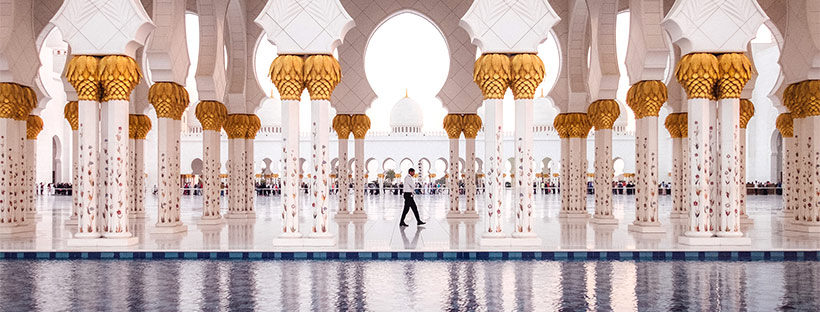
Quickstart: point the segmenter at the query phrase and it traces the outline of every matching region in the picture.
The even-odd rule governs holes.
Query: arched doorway
[[[771,136],[771,181],[776,182],[782,181],[782,168],[783,146],[783,140],[779,130],[775,129]]]

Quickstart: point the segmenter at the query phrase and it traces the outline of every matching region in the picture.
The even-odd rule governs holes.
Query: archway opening
[[[62,146],[61,142],[58,136],[54,135],[52,139],[52,183],[57,183],[62,182],[62,162],[61,158]]]
[[[383,118],[389,116],[393,105],[407,94],[420,105],[422,113],[423,129],[440,129],[443,118],[447,113],[437,95],[447,78],[450,62],[448,47],[444,37],[438,28],[431,21],[415,12],[405,11],[392,16],[379,25],[370,37],[365,50],[364,61],[366,77],[377,97],[366,113],[371,119],[371,129],[378,131],[390,131],[389,118]]]

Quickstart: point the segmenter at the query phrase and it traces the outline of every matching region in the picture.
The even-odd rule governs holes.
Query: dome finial
[[[544,90],[545,89],[541,88],[540,93],[540,97],[542,98],[546,97],[544,95]]]
[[[409,97],[408,92],[408,88],[405,88],[405,98],[408,98]]]

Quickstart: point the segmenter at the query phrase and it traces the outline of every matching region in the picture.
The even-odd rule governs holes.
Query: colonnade
[[[820,171],[816,169],[820,164],[820,144],[815,143],[813,139],[820,134],[820,89],[820,80],[805,80],[788,85],[784,92],[783,103],[789,111],[791,120],[793,136],[789,141],[784,133],[784,145],[794,170],[789,170],[790,182],[785,188],[784,193],[788,192],[785,207],[785,212],[790,214],[795,230],[806,232],[820,232],[820,179]],[[778,118],[778,127],[782,133],[788,132],[788,121]]]
[[[475,164],[476,159],[475,150],[475,139],[482,126],[482,119],[476,114],[449,114],[444,117],[443,126],[447,133],[450,141],[449,147],[448,170],[446,177],[446,182],[449,193],[449,208],[447,218],[478,218],[475,200],[477,185],[476,171]],[[459,146],[459,140],[463,132],[465,139],[465,163],[464,168],[459,168],[459,161],[460,157]],[[461,212],[459,200],[460,195],[459,176],[464,175],[465,197],[465,209]],[[418,170],[418,176],[422,176],[421,167]]]
[[[341,218],[366,219],[366,215],[364,209],[364,190],[367,177],[365,173],[365,155],[364,140],[366,135],[370,128],[370,120],[368,116],[364,114],[336,114],[333,119],[333,128],[336,132],[338,137],[338,145],[337,180],[339,189],[338,196],[338,213],[335,218]],[[355,173],[351,175],[349,165],[349,137],[352,132],[354,140]],[[353,177],[354,191],[354,204],[352,210],[349,205],[349,186],[351,177]]]
[[[128,205],[129,217],[138,219],[145,218],[145,160],[145,142],[147,135],[151,129],[151,120],[147,115],[139,114],[131,114],[129,117],[129,148],[128,179],[130,188]]]
[[[561,140],[561,161],[562,165],[559,172],[559,176],[561,187],[561,211],[559,216],[563,218],[588,218],[587,207],[587,152],[587,137],[592,125],[587,113],[574,112],[558,114],[554,121],[554,127],[558,133]],[[607,209],[602,207],[601,212]]]
[[[35,207],[29,206],[28,193],[33,191],[33,184],[29,185],[33,180],[26,179],[28,167],[33,154],[25,153],[27,141],[29,115],[36,105],[37,99],[34,91],[30,87],[12,83],[0,83],[0,129],[5,134],[0,137],[0,233],[15,233],[32,231],[30,212]]]
[[[612,127],[620,115],[620,111],[618,103],[614,99],[597,100],[589,105],[587,114],[592,124],[595,128],[595,139],[594,186],[596,190],[610,190],[612,187],[612,178],[614,174],[612,159]],[[602,224],[618,224],[612,213],[613,206],[612,203],[612,192],[608,191],[595,191],[595,209],[593,221]]]
[[[210,118],[224,118],[224,127],[228,136],[229,157],[227,166],[229,178],[228,189],[228,197],[229,203],[226,218],[253,219],[255,215],[254,201],[255,197],[255,177],[253,169],[254,141],[257,133],[261,127],[260,119],[254,114],[227,114],[227,111],[221,103],[212,101],[203,102],[199,105],[216,105],[207,109],[207,114],[203,106],[203,114],[214,115]],[[218,169],[211,174],[216,175],[216,185],[219,185]],[[222,113],[215,110],[224,110],[226,117],[222,117]],[[208,126],[215,129],[216,125],[212,124]],[[215,156],[220,154],[217,148]],[[211,214],[214,214],[213,209],[218,209],[212,207]],[[220,121],[212,121],[213,124]],[[213,199],[218,202],[218,198]],[[212,206],[217,204],[211,203]]]

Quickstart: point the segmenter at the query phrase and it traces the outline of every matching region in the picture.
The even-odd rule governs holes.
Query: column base
[[[335,236],[329,233],[312,233],[306,237],[303,241],[303,246],[318,247],[328,247],[336,245],[336,240]]]
[[[791,231],[805,233],[820,233],[820,223],[816,223],[814,222],[810,223],[802,221],[794,221],[789,224],[785,230],[787,231]]]
[[[126,238],[74,238],[68,239],[66,243],[68,247],[124,247],[136,245],[139,243],[139,238],[133,236]]]
[[[511,246],[510,237],[503,233],[484,233],[478,241],[478,245],[484,247],[507,247]]]
[[[223,221],[221,217],[216,217],[210,216],[212,217],[202,217],[197,221],[197,225],[218,225],[222,224]]]
[[[363,211],[355,211],[352,213],[347,213],[343,212],[337,213],[335,217],[334,218],[338,220],[353,221],[358,221],[367,220],[367,214]]]
[[[672,212],[670,215],[670,219],[675,220],[681,220],[688,219],[688,212]]]
[[[509,241],[511,246],[541,246],[542,241],[538,235],[532,232],[526,233],[512,233],[512,237]]]
[[[37,212],[27,212],[26,215],[26,220],[38,220],[42,219],[42,216],[38,215]]]
[[[582,211],[573,212],[567,211],[560,211],[558,217],[561,219],[588,219],[590,216],[588,212]]]
[[[465,219],[470,219],[479,218],[478,214],[474,211],[470,212],[465,212],[463,213],[459,211],[449,211],[446,216],[447,220],[454,219],[458,220]]]
[[[632,232],[645,233],[665,233],[666,231],[659,222],[649,223],[640,223],[636,222],[628,225],[628,231]]]
[[[591,218],[590,223],[594,224],[607,225],[615,225],[619,224],[619,220],[614,218],[614,216],[603,216],[595,215]]]
[[[152,234],[174,234],[178,233],[187,232],[187,226],[183,224],[179,223],[181,224],[173,225],[157,225],[149,232]]]
[[[480,217],[480,216],[476,210],[467,210],[462,214],[462,218],[465,219],[479,219]]]
[[[131,219],[145,219],[146,217],[146,213],[144,212],[129,212],[128,216],[130,220]]]
[[[5,225],[0,226],[0,235],[11,234],[15,234],[35,231],[35,227],[33,223],[17,223],[19,224]]]
[[[223,215],[223,218],[228,219],[248,219],[248,214],[243,212],[228,212],[227,214]],[[253,217],[254,219],[255,217],[255,213]]]
[[[726,237],[700,236],[702,237],[694,236],[680,236],[678,239],[678,243],[683,245],[696,246],[751,246],[751,239],[748,237]]]
[[[744,225],[754,224],[754,220],[747,215],[749,214],[741,214],[740,217],[741,224]]]
[[[279,247],[300,247],[305,245],[302,238],[302,234],[297,232],[298,233],[284,233],[273,239],[273,245]]]

